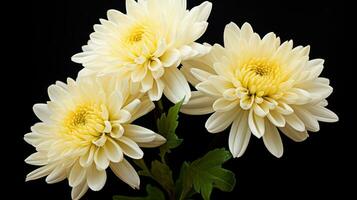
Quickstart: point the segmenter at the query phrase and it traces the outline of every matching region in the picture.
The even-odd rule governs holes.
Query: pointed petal
[[[242,111],[239,115],[234,121],[230,130],[229,139],[229,147],[231,154],[232,152],[233,157],[239,157],[243,155],[248,145],[250,139],[251,133],[248,124],[248,112],[246,111]]]
[[[98,191],[100,190],[104,187],[107,177],[105,170],[99,170],[94,166],[96,165],[92,165],[92,166],[88,168],[87,175],[87,182],[90,189],[94,191]]]
[[[185,96],[184,104],[188,102],[191,96],[191,91],[187,81],[181,72],[175,67],[171,67],[173,68],[166,69],[165,73],[163,77],[163,80],[165,84],[164,93],[165,95],[171,102],[176,103],[183,99]]]
[[[255,136],[259,138],[263,136],[265,131],[264,118],[260,117],[254,113],[253,109],[249,111],[249,115],[248,120],[249,127],[251,131]]]
[[[263,136],[263,141],[266,147],[269,151],[271,153],[278,158],[280,158],[283,154],[283,146],[281,138],[278,131],[276,127],[269,122],[266,122],[266,130],[264,135]]]
[[[122,137],[118,139],[119,143],[119,144],[125,155],[126,155],[134,159],[140,159],[142,158],[144,153],[143,152],[140,148],[134,141],[127,137],[123,136]]]
[[[139,189],[140,181],[140,179],[136,171],[130,163],[125,159],[123,159],[123,161],[116,163],[112,163],[111,162],[110,167],[116,176],[126,183],[134,189]]]
[[[230,125],[237,115],[239,110],[233,110],[232,108],[232,110],[224,112],[216,112],[209,117],[205,124],[206,129],[211,133],[216,133],[220,132],[224,130]]]
[[[192,96],[187,104],[182,105],[181,110],[179,110],[183,113],[193,115],[199,115],[208,114],[214,112],[214,111],[212,106],[215,101],[215,98],[213,98],[207,95],[200,91],[193,91],[192,94]]]

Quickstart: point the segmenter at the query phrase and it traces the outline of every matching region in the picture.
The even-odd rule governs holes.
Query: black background
[[[351,173],[354,147],[350,142],[354,133],[347,128],[352,119],[348,115],[352,106],[353,97],[347,95],[350,90],[348,81],[345,77],[346,69],[344,54],[346,50],[344,15],[342,2],[315,4],[299,1],[271,2],[267,1],[263,4],[258,1],[213,1],[213,9],[209,19],[209,25],[207,31],[199,42],[222,43],[224,26],[232,21],[240,26],[246,21],[252,24],[254,30],[262,36],[273,30],[283,41],[293,39],[295,45],[311,45],[310,58],[324,58],[326,62],[322,76],[329,78],[335,91],[329,98],[329,108],[339,115],[341,121],[332,124],[322,123],[320,132],[311,134],[305,142],[295,143],[283,136],[284,154],[280,160],[272,156],[265,148],[262,141],[252,137],[247,150],[243,157],[229,161],[225,167],[235,172],[238,184],[233,192],[227,193],[214,190],[211,199],[252,199],[260,197],[284,199],[296,198],[327,197],[338,195],[341,199],[349,190],[349,181],[354,181],[354,174]],[[22,126],[15,127],[18,147],[23,146],[23,156],[16,157],[23,168],[23,176],[18,172],[16,178],[22,185],[23,194],[29,199],[70,199],[70,188],[66,180],[53,185],[46,184],[44,179],[23,183],[26,174],[36,168],[22,161],[36,150],[22,140],[23,134],[30,132],[30,126],[38,121],[32,111],[32,104],[48,101],[47,87],[57,80],[65,81],[66,77],[75,78],[81,66],[70,61],[71,56],[80,51],[80,47],[86,43],[92,30],[93,25],[99,22],[99,18],[106,18],[106,11],[112,8],[125,12],[125,0],[100,0],[96,1],[80,0],[55,0],[45,2],[32,2],[31,7],[30,34],[28,38],[31,48],[26,50],[31,56],[31,62],[21,68],[26,72],[22,74],[26,84],[22,84],[21,111]],[[181,114],[178,135],[185,140],[182,146],[169,155],[169,162],[176,173],[183,160],[193,160],[210,149],[228,146],[228,131],[214,135],[207,133],[203,124],[209,116],[189,116]],[[104,188],[98,192],[88,191],[83,199],[111,199],[112,195],[119,194],[135,195],[144,193],[145,184],[153,182],[145,178],[141,178],[141,188],[140,192],[131,189],[108,171],[108,179]],[[155,130],[153,113],[140,119],[137,123]],[[146,150],[146,158],[151,159],[155,156],[156,150]],[[188,0],[189,9],[204,1]]]

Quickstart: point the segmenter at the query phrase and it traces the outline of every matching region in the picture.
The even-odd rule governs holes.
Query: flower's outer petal
[[[229,137],[229,147],[230,151],[235,158],[243,155],[248,145],[250,139],[251,133],[248,124],[248,112],[246,111],[241,111],[241,112],[238,116],[234,121],[230,130]]]
[[[263,136],[263,141],[266,147],[269,151],[271,153],[278,158],[280,158],[283,154],[283,146],[281,138],[279,133],[277,129],[274,125],[269,122],[266,122],[265,124],[266,128],[265,133]]]
[[[184,104],[188,102],[191,96],[191,92],[190,88],[186,79],[180,71],[176,68],[172,67],[165,70],[165,73],[163,77],[163,81],[165,82],[164,94],[171,102],[176,103],[183,99],[185,96]]]
[[[112,163],[111,162],[110,167],[116,176],[133,188],[135,189],[139,189],[140,181],[140,179],[137,173],[133,167],[127,160],[123,159],[123,161],[116,163]]]

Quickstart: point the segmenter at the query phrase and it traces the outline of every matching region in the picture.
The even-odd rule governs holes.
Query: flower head
[[[46,104],[35,104],[33,108],[36,115],[42,121],[31,127],[31,133],[25,134],[24,140],[35,147],[37,152],[29,156],[25,161],[29,164],[42,166],[27,175],[26,180],[32,180],[47,176],[46,182],[55,183],[67,178],[72,189],[72,199],[79,199],[89,188],[95,191],[101,190],[106,181],[106,170],[109,166],[119,178],[134,188],[138,188],[140,181],[136,171],[124,157],[125,156],[135,159],[143,158],[143,152],[139,147],[155,147],[164,143],[165,139],[161,136],[146,128],[131,124],[136,119],[151,111],[155,107],[146,95],[139,93],[134,94],[130,93],[126,83],[111,77],[100,77],[89,76],[77,79],[77,81],[68,78],[67,83],[58,82],[47,89],[50,99]]]
[[[85,67],[80,73],[81,76],[94,73],[104,74],[109,73],[115,73],[121,77],[129,76],[132,83],[131,87],[139,89],[143,92],[147,92],[151,100],[155,101],[160,99],[163,92],[169,100],[175,103],[179,101],[185,96],[185,103],[189,100],[191,93],[189,86],[184,76],[177,68],[182,60],[205,54],[209,51],[209,47],[199,44],[195,42],[206,30],[208,23],[206,22],[211,10],[211,3],[205,2],[189,11],[186,8],[186,0],[140,0],[137,2],[133,0],[126,0],[126,5],[127,15],[115,10],[109,10],[107,14],[108,20],[100,19],[101,24],[94,27],[95,32],[90,35],[90,39],[87,45],[83,46],[83,52],[77,54],[72,57],[73,62],[81,63]]]
[[[326,99],[332,92],[328,79],[319,77],[322,70],[324,61],[320,59],[309,60],[309,46],[305,47],[300,46],[293,48],[293,41],[288,41],[280,45],[280,39],[270,32],[261,39],[258,34],[254,33],[250,25],[246,22],[240,29],[235,23],[231,23],[226,26],[224,33],[224,46],[214,45],[210,53],[204,56],[183,63],[184,67],[182,69],[188,80],[199,90],[193,93],[190,102],[182,107],[182,112],[190,114],[205,114],[214,112],[209,118],[205,125],[208,131],[214,133],[223,131],[232,124],[229,136],[229,148],[234,157],[240,157],[245,151],[252,133],[258,138],[262,137],[265,145],[270,152],[277,157],[281,157],[283,153],[283,146],[278,129],[294,141],[304,141],[308,136],[307,130],[315,132],[319,130],[319,121],[334,122],[339,119],[334,113],[324,107],[328,106]]]

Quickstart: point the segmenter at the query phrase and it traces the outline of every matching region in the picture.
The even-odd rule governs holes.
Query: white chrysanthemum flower
[[[300,46],[293,48],[293,41],[288,41],[280,45],[280,39],[270,32],[261,39],[258,34],[254,33],[250,25],[246,22],[240,29],[235,23],[231,23],[226,26],[224,33],[224,42],[225,48],[219,45],[214,45],[210,53],[202,57],[183,63],[184,67],[182,69],[190,82],[199,90],[193,93],[190,102],[182,107],[182,112],[189,114],[206,114],[214,112],[207,121],[205,126],[209,132],[214,133],[221,132],[231,125],[229,137],[229,148],[234,157],[241,157],[245,151],[252,133],[259,138],[263,137],[264,144],[274,156],[281,157],[283,153],[283,146],[278,129],[287,136],[297,142],[305,140],[308,136],[307,131],[315,132],[319,130],[319,121],[334,122],[338,121],[338,117],[332,112],[326,108],[327,104],[326,98],[333,92],[328,79],[318,77],[323,69],[323,59],[317,59],[309,60],[309,46],[305,47]]]
[[[186,8],[186,0],[140,0],[137,2],[133,0],[126,0],[126,5],[127,15],[115,10],[109,10],[107,14],[108,20],[100,19],[101,24],[94,27],[95,32],[90,35],[90,39],[87,45],[83,46],[83,52],[77,54],[72,57],[73,61],[82,64],[85,68],[80,72],[80,76],[95,73],[103,74],[110,73],[116,73],[124,77],[127,76],[131,77],[132,87],[139,89],[143,92],[147,92],[152,101],[156,101],[160,99],[163,92],[170,101],[175,103],[181,100],[185,95],[185,103],[189,100],[191,93],[188,83],[184,76],[177,68],[182,61],[197,56],[205,54],[209,51],[209,47],[195,42],[205,31],[208,25],[207,20],[211,10],[211,3],[205,2],[189,11]]]
[[[58,82],[47,89],[51,101],[46,104],[35,104],[33,108],[36,115],[43,122],[37,123],[30,128],[32,132],[25,135],[24,140],[35,147],[37,152],[29,156],[25,161],[29,164],[43,166],[28,174],[26,180],[32,180],[47,176],[46,183],[55,183],[67,178],[72,189],[72,199],[79,199],[89,188],[97,192],[103,187],[106,181],[106,171],[108,167],[122,180],[134,188],[138,188],[140,181],[136,171],[124,157],[124,155],[134,159],[140,159],[144,156],[140,147],[156,147],[167,141],[161,136],[146,128],[131,124],[136,119],[146,114],[155,107],[148,97],[141,94],[131,94],[125,83],[120,82],[113,78],[107,77],[98,78],[89,76],[77,79],[77,81],[68,78],[67,83]]]

